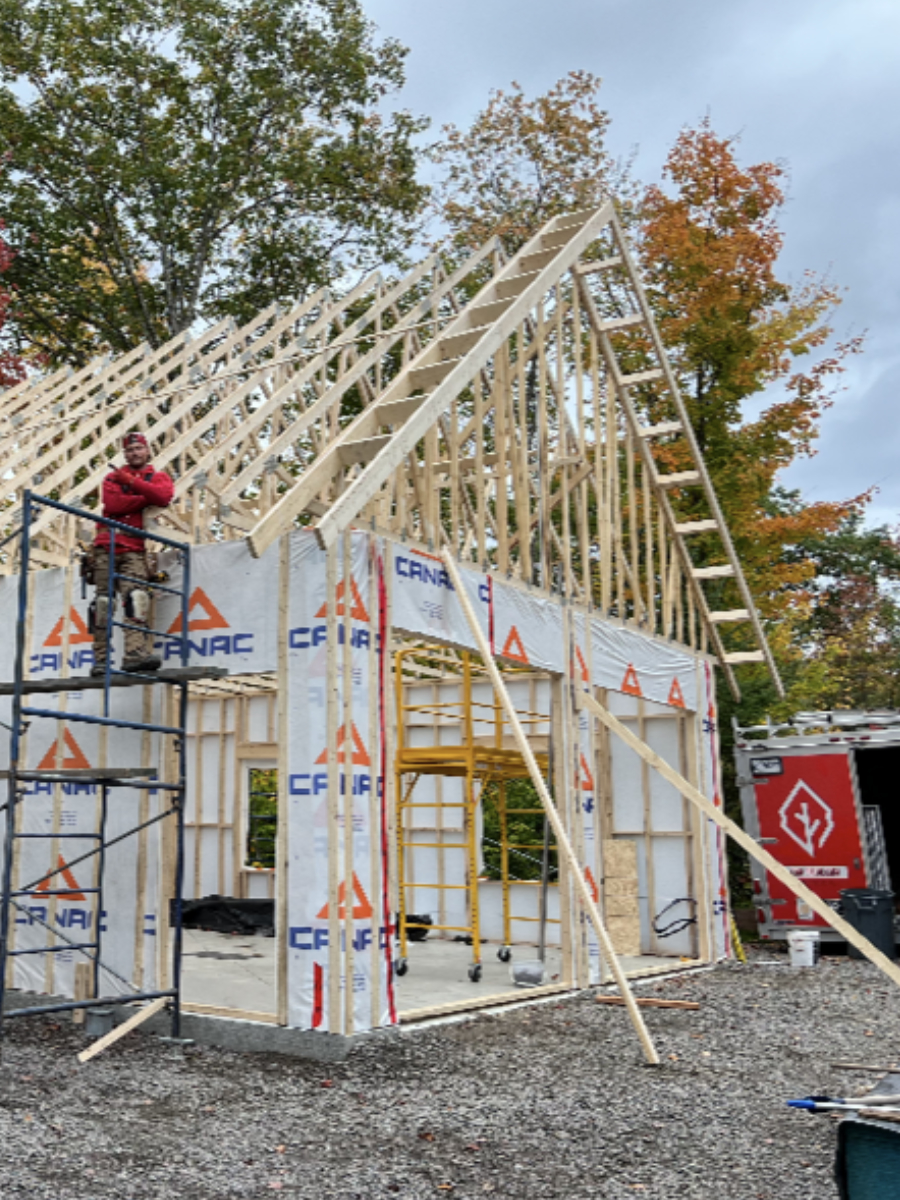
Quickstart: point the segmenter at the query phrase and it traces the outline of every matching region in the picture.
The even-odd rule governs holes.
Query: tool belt
[[[80,565],[80,575],[83,585],[91,586],[95,583],[96,573],[96,566],[95,547],[91,545],[82,550]]]

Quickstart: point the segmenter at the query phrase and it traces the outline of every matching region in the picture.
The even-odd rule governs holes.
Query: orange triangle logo
[[[371,760],[364,744],[354,723],[352,723],[351,730],[353,747],[351,757],[351,764],[361,766],[371,766]],[[337,738],[337,759],[339,763],[346,762],[346,751],[344,747],[346,740],[346,726],[341,726],[338,731]],[[328,754],[327,747],[316,760],[317,764],[327,763]]]
[[[352,601],[350,615],[352,619],[364,622],[369,622],[369,615],[364,605],[355,580],[350,579]],[[336,611],[336,616],[345,616],[344,598],[345,594],[345,581],[341,580],[338,584],[336,591],[337,606]],[[327,600],[316,613],[316,619],[327,617]]]
[[[584,868],[584,876],[590,890],[593,900],[595,904],[599,903],[599,892],[595,878],[589,866]]]
[[[593,777],[583,753],[580,756],[580,769],[577,773],[580,788],[585,791],[590,792],[594,792],[594,782]]]
[[[192,591],[189,603],[188,622],[188,631],[226,629],[230,627],[227,621],[202,588],[198,587]],[[182,614],[179,613],[168,630],[168,634],[182,632]],[[194,609],[200,609],[205,615],[201,617],[193,617]]]
[[[668,704],[682,708],[686,707],[682,691],[677,677],[674,677],[672,685],[668,697]]]
[[[639,681],[633,664],[629,664],[624,676],[621,688],[623,693],[639,697],[643,697]]]
[[[355,872],[352,877],[353,895],[353,901],[352,917],[356,920],[370,919],[373,915],[372,905],[361,886]],[[346,919],[346,883],[341,882],[338,893],[338,919],[342,920]],[[327,901],[317,915],[316,920],[329,919],[329,906]]]
[[[60,873],[63,880],[71,890],[67,891],[61,891],[60,895],[74,901],[83,901],[87,898],[81,891],[78,883],[71,870],[66,864],[63,857],[59,854],[57,865],[62,870],[58,874],[42,881],[35,890],[35,894],[46,893],[53,887],[54,891],[59,887],[57,882]]]
[[[579,647],[576,646],[576,656],[580,671],[580,676],[583,682],[588,683],[590,682],[588,669],[585,660]]]
[[[501,657],[503,657],[529,665],[528,659],[522,642],[516,626],[514,624],[511,629],[501,652]]]
[[[74,607],[71,606],[69,616],[70,627],[69,634],[69,644],[74,645],[94,642],[83,619]],[[43,644],[47,647],[61,647],[63,643],[64,617],[62,615]]]
[[[63,738],[64,746],[68,753],[67,757],[64,753],[61,764],[57,765],[57,746],[55,741],[50,747],[39,763],[37,769],[42,770],[75,769],[90,769],[91,765],[68,728],[65,728]]]

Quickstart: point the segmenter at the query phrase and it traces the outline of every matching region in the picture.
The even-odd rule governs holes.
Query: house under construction
[[[717,669],[736,692],[739,663],[762,663],[778,675],[613,205],[555,218],[510,260],[495,241],[452,268],[434,255],[400,280],[372,274],[341,297],[322,289],[288,311],[273,305],[240,329],[231,322],[11,388],[0,399],[7,521],[0,603],[20,629],[19,654],[6,650],[6,723],[20,727],[11,761],[5,985],[78,1003],[136,994],[198,1014],[342,1035],[520,994],[508,978],[516,963],[543,957],[535,993],[617,980],[648,1059],[657,1055],[626,985],[630,975],[712,962],[730,953],[715,695]],[[77,563],[101,481],[130,429],[147,435],[154,464],[175,478],[175,502],[155,517],[168,586],[158,589],[153,622],[167,667],[160,682],[97,690],[76,682],[92,665]],[[191,995],[192,964],[181,956],[179,895],[272,901],[275,926],[268,1000]],[[156,819],[175,784],[175,824]]]

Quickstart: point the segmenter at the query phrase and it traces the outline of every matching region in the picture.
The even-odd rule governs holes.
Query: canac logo
[[[355,649],[369,648],[370,642],[370,631],[358,626],[370,623],[370,618],[355,581],[351,578],[350,613],[351,621],[359,623],[351,626],[350,637],[350,646]],[[321,624],[310,626],[300,626],[290,630],[288,638],[290,648],[306,650],[325,646],[327,639],[327,625]],[[335,595],[337,617],[342,618],[346,616],[345,585],[343,580],[338,583]],[[328,607],[327,599],[314,614],[316,620],[320,621],[327,617]],[[337,639],[339,644],[343,645],[346,637],[345,626],[342,620],[337,627]]]
[[[371,757],[355,723],[351,723],[351,730],[349,739],[344,725],[339,728],[336,740],[336,760],[339,765],[350,768],[349,772],[345,769],[340,772],[339,783],[341,794],[346,794],[349,785],[354,796],[370,793],[373,779]],[[328,769],[317,772],[292,774],[289,778],[289,793],[298,796],[318,796],[328,791]],[[327,745],[314,761],[317,766],[327,766],[328,750]],[[380,795],[381,777],[375,777],[375,783]]]
[[[57,861],[57,874],[43,880],[35,890],[35,895],[54,891],[59,897],[64,897],[72,901],[84,901],[86,898],[79,885],[71,869],[60,854]],[[60,886],[62,881],[70,890],[66,890]]]
[[[191,592],[188,608],[188,630],[190,655],[202,658],[224,656],[245,655],[253,652],[253,633],[235,633],[220,609],[211,599],[204,589],[197,587]],[[180,643],[176,640],[165,639],[156,645],[166,660],[171,658],[180,659]],[[180,634],[183,630],[183,616],[180,611],[167,630],[168,634]],[[208,634],[199,638],[191,637],[190,634]]]
[[[441,558],[412,548],[407,554],[395,553],[394,559],[396,576],[404,582],[398,585],[402,587],[408,581],[417,581],[451,593],[455,590]],[[479,599],[485,603],[490,603],[490,590],[487,583],[481,583],[478,588]]]
[[[31,656],[31,675],[40,674],[44,672],[59,673],[62,668],[63,658],[62,651],[65,643],[66,629],[66,616],[61,614],[42,643],[41,652]],[[75,669],[89,667],[93,662],[93,639],[84,619],[73,605],[69,610],[68,621],[69,667]],[[79,647],[91,647],[86,649]]]
[[[371,760],[355,724],[351,723],[351,735],[352,745],[351,760],[352,764],[367,767],[371,765]],[[345,726],[341,726],[338,731],[337,738],[337,750],[336,759],[338,763],[347,763],[347,754],[345,744],[347,740]],[[317,764],[328,763],[328,751],[326,747],[316,760]]]
[[[338,907],[337,918],[344,923],[349,915],[354,922],[368,922],[356,926],[352,938],[353,950],[360,953],[369,949],[373,945],[375,929],[373,925],[374,909],[355,872],[352,876],[352,887],[351,912],[347,912],[348,899],[346,881],[340,884],[337,899]],[[327,926],[311,925],[302,927],[292,927],[289,932],[289,943],[291,950],[314,951],[329,947],[329,931]],[[378,944],[380,949],[387,949],[393,930],[389,925],[378,929]],[[316,913],[314,921],[325,922],[330,919],[330,906],[327,901]],[[340,936],[342,948],[346,942],[346,933],[342,927]]]
[[[16,917],[16,924],[24,925],[46,924],[52,916],[54,923],[63,928],[89,930],[93,923],[93,914],[90,908],[80,907],[88,899],[71,868],[60,854],[57,859],[57,869],[37,885],[32,894],[32,902],[22,906]]]
[[[62,769],[71,770],[88,770],[93,766],[68,727],[64,727],[61,747],[53,740],[37,764],[37,770],[52,772]],[[59,786],[65,795],[95,795],[97,789],[95,783],[69,780],[60,784],[33,780],[25,792],[30,795],[52,794],[54,787]]]
[[[810,857],[815,857],[816,851],[824,847],[834,828],[833,810],[805,782],[800,781],[793,788],[779,810],[779,825]]]
[[[373,908],[361,885],[355,871],[352,877],[353,898],[352,903],[352,919],[357,920],[369,920],[373,915]],[[341,882],[338,893],[338,920],[346,920],[346,882]],[[327,902],[318,913],[316,920],[329,920],[329,906]]]
[[[501,657],[527,665],[530,665],[521,637],[516,626],[513,625],[503,645],[500,655]]]

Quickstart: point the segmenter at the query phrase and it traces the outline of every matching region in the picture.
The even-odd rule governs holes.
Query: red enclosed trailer
[[[745,828],[796,876],[832,906],[839,909],[842,889],[866,887],[886,890],[900,885],[900,712],[836,712],[800,713],[790,723],[742,728],[735,723],[735,751]],[[754,861],[750,862],[760,935],[765,938],[783,938],[791,928],[819,928],[824,938],[838,937],[809,907]]]

